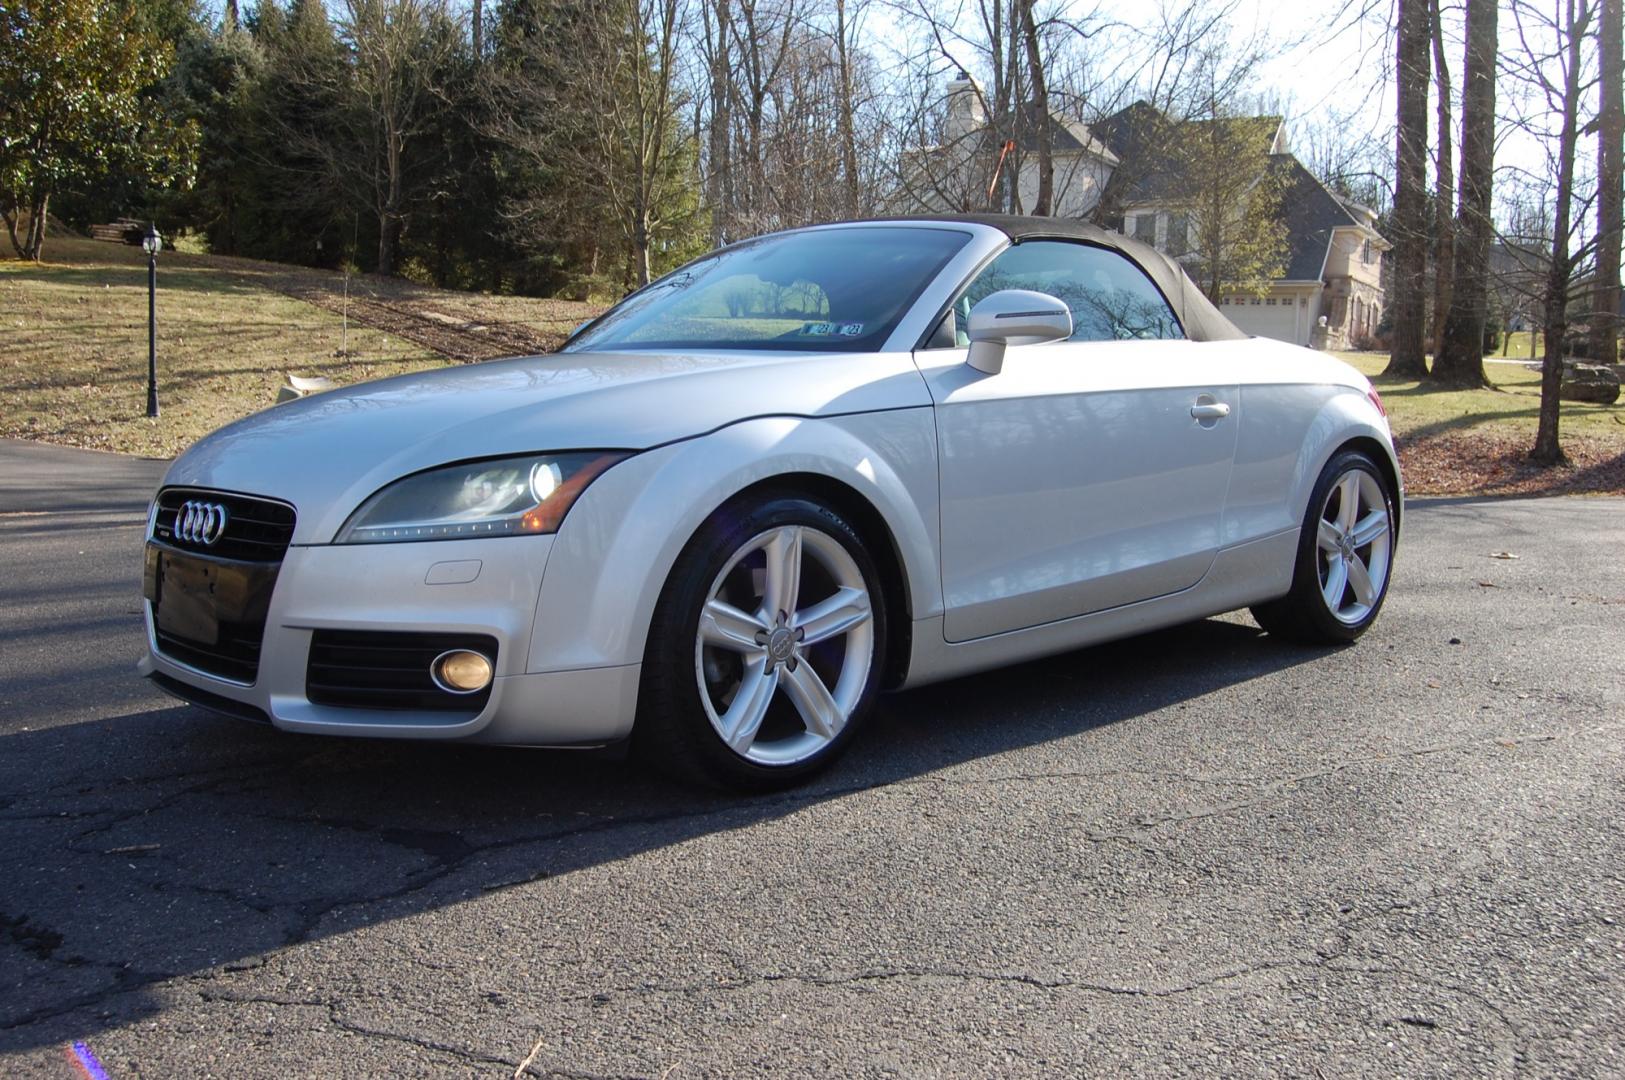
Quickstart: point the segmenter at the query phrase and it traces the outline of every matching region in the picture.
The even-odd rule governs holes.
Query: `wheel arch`
[[[887,686],[902,675],[911,653],[909,622],[941,612],[934,424],[928,409],[905,409],[825,418],[763,417],[637,455],[608,470],[586,490],[559,530],[543,577],[530,646],[529,671],[541,672],[635,664],[643,661],[650,618],[680,554],[706,522],[733,501],[772,489],[797,491],[829,503],[858,529],[881,573],[891,618],[887,644],[895,647],[883,675]]]
[[[1370,435],[1359,435],[1340,443],[1327,460],[1345,451],[1359,451],[1372,459],[1382,473],[1392,495],[1394,506],[1393,534],[1397,538],[1403,514],[1403,493],[1400,474],[1392,450]]]
[[[779,494],[805,496],[823,504],[847,518],[864,542],[881,575],[887,614],[887,658],[881,687],[888,689],[899,687],[906,679],[910,657],[913,602],[902,551],[895,534],[882,513],[865,495],[841,479],[822,473],[791,471],[763,478],[740,490],[706,517],[708,523],[730,505]]]
[[[1394,500],[1397,535],[1403,500],[1402,478],[1388,425],[1369,398],[1355,387],[1337,387],[1325,399],[1311,422],[1306,427],[1290,486],[1291,495],[1286,504],[1294,524],[1302,522],[1317,481],[1329,462],[1338,454],[1350,450],[1360,451],[1373,460],[1388,484]]]

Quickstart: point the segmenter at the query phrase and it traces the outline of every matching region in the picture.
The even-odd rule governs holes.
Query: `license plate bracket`
[[[146,553],[143,593],[153,606],[157,628],[168,635],[211,647],[220,643],[223,625],[263,625],[277,567],[200,557],[149,542]]]

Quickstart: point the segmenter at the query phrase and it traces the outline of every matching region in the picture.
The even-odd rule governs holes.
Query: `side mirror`
[[[987,374],[998,374],[1002,368],[1005,350],[1007,346],[1039,344],[1067,339],[1073,330],[1071,313],[1065,304],[1053,296],[1031,290],[1000,290],[982,299],[970,311],[967,328],[970,345],[967,361],[972,368]]]

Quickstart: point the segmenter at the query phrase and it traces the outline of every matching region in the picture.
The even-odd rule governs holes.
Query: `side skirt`
[[[941,616],[914,621],[909,670],[902,688],[910,688],[1173,626],[1283,596],[1290,590],[1300,529],[1295,528],[1219,551],[1203,580],[1183,591],[1090,614],[964,642],[950,643],[945,638]]]

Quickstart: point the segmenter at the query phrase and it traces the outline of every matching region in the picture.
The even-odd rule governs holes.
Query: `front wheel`
[[[1285,598],[1252,607],[1255,620],[1272,635],[1310,643],[1344,643],[1354,641],[1375,622],[1387,594],[1394,550],[1394,501],[1384,474],[1366,453],[1350,450],[1336,455],[1326,466],[1314,489],[1300,538],[1292,589]]]
[[[682,777],[731,787],[760,790],[792,784],[829,764],[849,742],[872,703],[882,672],[886,627],[883,595],[876,569],[858,533],[833,509],[798,496],[778,496],[728,508],[702,527],[679,558],[652,618],[633,746],[646,761]]]

